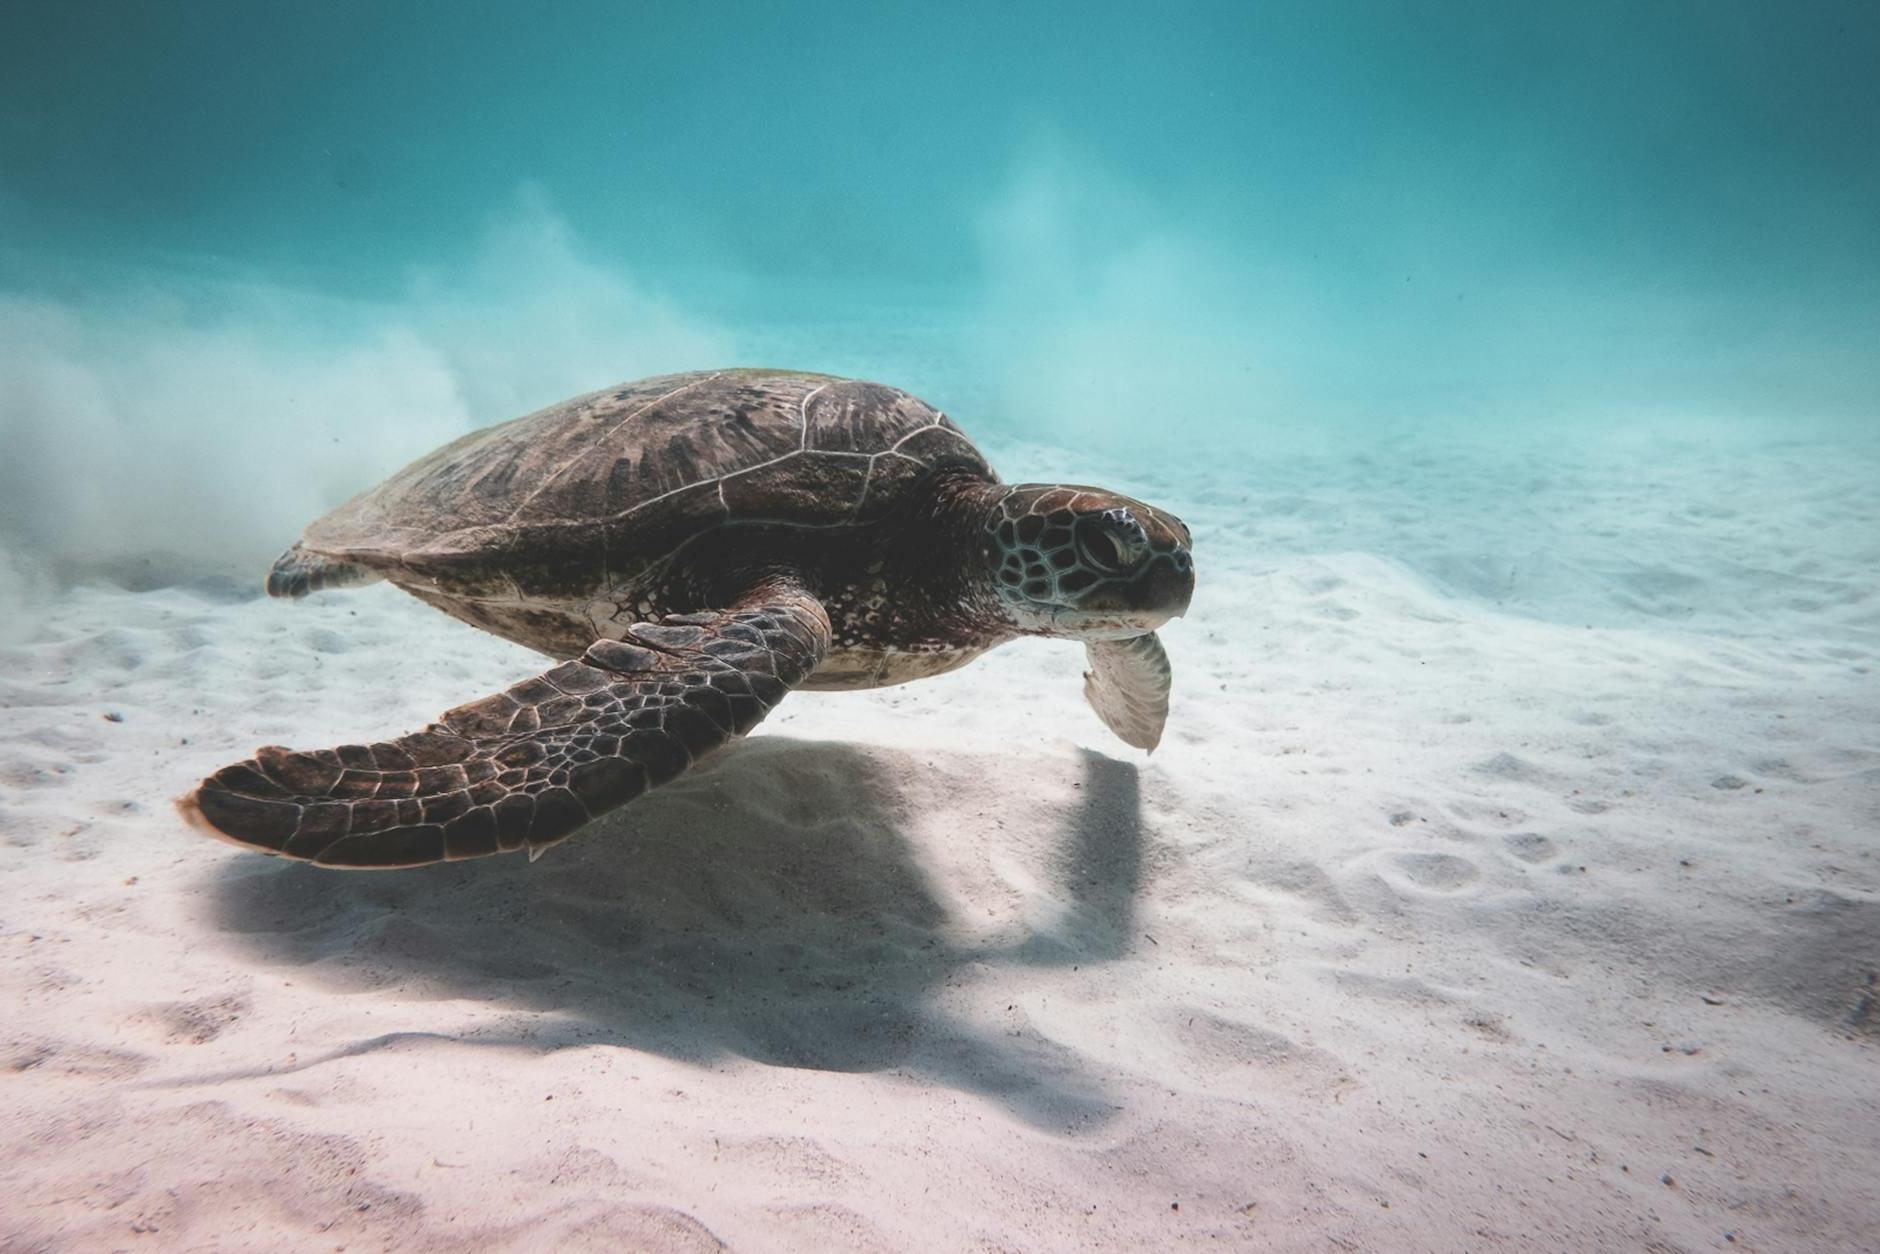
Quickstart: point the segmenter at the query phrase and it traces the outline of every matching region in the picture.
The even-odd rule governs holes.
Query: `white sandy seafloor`
[[[999,449],[1006,476],[1106,479],[1181,512],[1195,527],[1201,583],[1192,614],[1165,632],[1178,679],[1168,738],[1148,759],[1111,740],[1080,700],[1081,649],[1051,642],[1012,646],[953,676],[872,694],[795,695],[749,743],[530,863],[518,856],[383,875],[322,872],[234,850],[183,829],[168,799],[262,742],[312,747],[391,734],[539,668],[539,660],[380,587],[289,606],[202,584],[135,593],[91,582],[20,606],[0,662],[0,971],[6,1002],[0,1094],[0,1249],[1063,1249],[1853,1251],[1880,1247],[1880,457],[1870,445],[1663,437],[1373,443],[1124,472],[1069,450]]]

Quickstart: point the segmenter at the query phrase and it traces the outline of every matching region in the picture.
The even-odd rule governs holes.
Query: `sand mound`
[[[409,728],[538,664],[381,587],[286,605],[179,586],[39,588],[0,648],[0,975],[7,997],[0,1244],[7,1248],[834,1249],[1080,1248],[1848,1250],[1878,1246],[1880,886],[1870,843],[1880,812],[1880,630],[1874,594],[1880,463],[1832,450],[1587,444],[1494,450],[1370,447],[1120,485],[1173,505],[1195,525],[1203,581],[1193,614],[1166,634],[1178,679],[1168,739],[1150,759],[1112,744],[1079,698],[1079,649],[1017,645],[953,676],[877,694],[795,695],[752,741],[529,864],[519,856],[381,875],[327,873],[241,853],[184,832],[167,804],[200,774],[269,741],[311,747]],[[1080,460],[1048,449],[1001,457],[1008,475],[1049,475]]]

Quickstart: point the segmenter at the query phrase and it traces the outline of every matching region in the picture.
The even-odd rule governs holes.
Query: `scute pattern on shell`
[[[947,465],[994,481],[991,467],[947,417],[905,392],[872,383],[794,372],[734,370],[662,377],[590,394],[465,437],[420,460],[309,526],[304,543],[309,550],[367,566],[411,572],[501,569],[522,559],[547,572],[566,564],[569,584],[591,579],[597,552],[617,571],[662,557],[693,534],[726,522],[770,522],[803,527],[839,527],[871,522],[888,510],[910,484]]]

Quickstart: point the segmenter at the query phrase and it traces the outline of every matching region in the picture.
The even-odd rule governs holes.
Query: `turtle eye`
[[[1088,521],[1087,525],[1079,529],[1079,549],[1086,562],[1100,571],[1121,575],[1137,565],[1148,550],[1147,538],[1141,526],[1127,510],[1117,509],[1108,511]]]

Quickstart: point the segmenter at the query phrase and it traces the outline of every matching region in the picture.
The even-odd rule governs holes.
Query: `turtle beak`
[[[1193,561],[1186,545],[1175,545],[1150,557],[1127,584],[1102,587],[1080,607],[1085,611],[1098,616],[1112,615],[1141,625],[1141,631],[1154,630],[1170,620],[1184,615],[1191,604],[1195,581]]]
[[[1157,584],[1152,593],[1167,598],[1159,602],[1170,607],[1170,618],[1183,617],[1190,606],[1195,584],[1194,566],[1191,552],[1186,545],[1181,545],[1152,564],[1150,574]]]
[[[1152,533],[1155,542],[1154,551],[1137,579],[1134,594],[1138,605],[1163,612],[1168,620],[1184,616],[1190,606],[1195,586],[1195,570],[1192,552],[1192,534],[1187,525],[1171,515],[1155,512]]]

